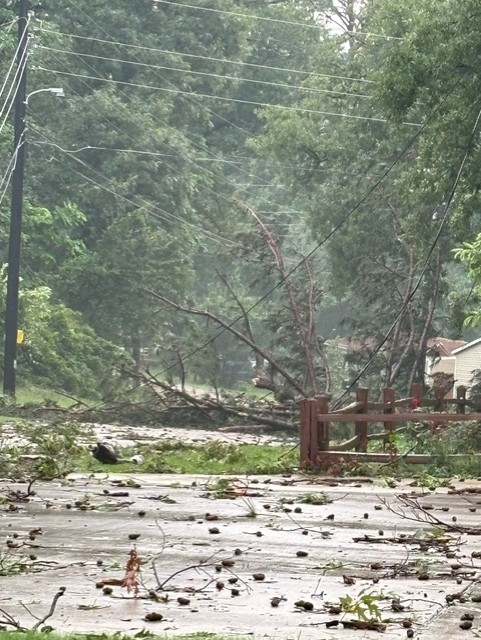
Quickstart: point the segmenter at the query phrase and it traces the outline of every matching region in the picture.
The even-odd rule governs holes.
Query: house
[[[474,372],[481,369],[481,338],[468,343],[464,340],[456,340],[437,336],[428,340],[425,364],[425,383],[427,387],[433,387],[441,381],[445,384],[450,382],[449,387],[453,387],[446,394],[445,398],[451,398],[455,395],[457,387],[462,386],[470,387],[472,383],[472,377]],[[339,350],[344,356],[361,355],[369,355],[376,349],[371,339],[361,341],[355,338],[340,338],[337,343]]]
[[[458,347],[451,352],[455,359],[454,380],[455,378],[455,389],[460,386],[470,387],[472,384],[472,378],[474,373],[481,370],[481,337],[475,340]]]
[[[425,368],[425,384],[430,387],[434,385],[439,376],[445,380],[447,376],[452,381],[448,386],[452,388],[445,395],[446,398],[452,398],[455,393],[453,382],[456,378],[456,358],[454,353],[457,349],[462,348],[467,344],[465,340],[456,340],[440,337],[436,337],[428,340]]]
[[[461,348],[467,344],[464,340],[456,340],[440,337],[428,339],[425,370],[426,378],[425,383],[430,386],[432,377],[438,373],[442,373],[455,375],[455,357],[453,352],[457,349]]]
[[[443,374],[452,376],[454,380],[454,391],[445,397],[449,398],[456,394],[456,387],[463,386],[470,387],[472,384],[472,377],[474,372],[481,369],[481,338],[468,342],[461,340],[453,340],[439,337],[428,340],[428,349],[426,357],[425,381],[428,386],[432,386],[434,378],[438,375]]]

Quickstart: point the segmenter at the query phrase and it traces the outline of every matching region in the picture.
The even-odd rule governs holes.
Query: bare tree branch
[[[279,272],[282,278],[289,299],[290,309],[303,344],[305,355],[305,362],[307,366],[309,385],[315,394],[319,392],[312,355],[312,343],[309,339],[309,327],[307,327],[300,311],[300,306],[290,278],[290,274],[286,271],[282,254],[278,243],[273,235],[262,221],[254,209],[248,205],[242,202],[238,202],[241,209],[252,217],[259,228],[269,247],[274,257]]]
[[[174,302],[163,296],[149,289],[145,289],[146,292],[169,305],[171,307],[177,310],[188,314],[200,316],[208,318],[216,323],[234,335],[240,340],[249,346],[271,364],[272,367],[295,389],[304,397],[308,397],[308,393],[298,383],[272,356],[269,352],[263,349],[256,344],[247,336],[239,331],[216,315],[207,310],[202,310],[194,308],[189,308]]]

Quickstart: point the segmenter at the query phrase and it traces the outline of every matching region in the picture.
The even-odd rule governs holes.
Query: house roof
[[[445,357],[451,357],[454,353],[460,349],[470,346],[473,343],[468,344],[463,340],[455,340],[447,338],[440,337],[436,337],[428,340],[427,347],[431,350],[436,351],[440,356]]]
[[[462,351],[469,349],[475,346],[481,342],[481,338],[479,338],[475,340],[468,343],[466,343],[458,348],[454,349],[453,354],[454,356]]]

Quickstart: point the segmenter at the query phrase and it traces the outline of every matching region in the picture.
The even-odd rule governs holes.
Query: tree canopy
[[[480,7],[475,1],[369,2],[362,0],[285,1],[209,0],[193,4],[182,0],[92,0],[87,8],[75,0],[43,0],[30,19],[31,46],[28,61],[28,93],[54,86],[64,88],[63,100],[41,90],[28,103],[21,295],[46,307],[33,325],[25,305],[20,319],[32,340],[24,351],[24,375],[39,376],[57,386],[82,391],[66,369],[84,370],[89,394],[122,351],[143,367],[143,352],[154,354],[165,375],[175,370],[215,385],[253,378],[281,395],[287,387],[303,393],[342,393],[345,380],[404,387],[423,378],[428,338],[443,334],[456,338],[465,335],[464,318],[477,315],[470,278],[478,278],[479,162]],[[1,241],[2,263],[7,261],[9,186],[12,169],[13,96],[15,92],[16,6],[0,9],[0,87]],[[350,336],[363,344],[350,368],[340,371],[332,351],[340,338]],[[77,336],[70,361],[59,334]],[[97,339],[99,350],[95,363],[87,352]],[[36,331],[52,333],[33,346]]]

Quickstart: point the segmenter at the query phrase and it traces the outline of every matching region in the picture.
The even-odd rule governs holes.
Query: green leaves
[[[342,609],[345,612],[355,616],[359,620],[367,621],[370,620],[382,620],[382,612],[379,606],[379,602],[385,600],[387,596],[380,592],[367,591],[366,589],[360,592],[358,596],[354,597],[348,594],[339,598],[339,602]]]

